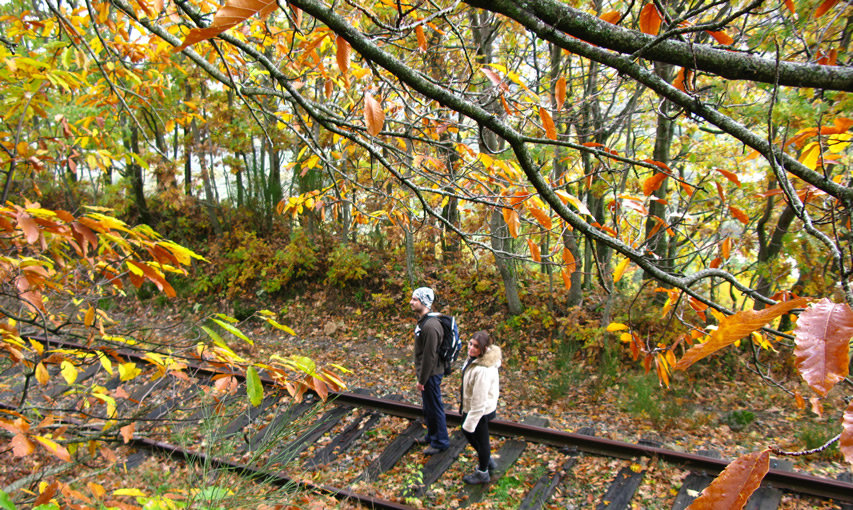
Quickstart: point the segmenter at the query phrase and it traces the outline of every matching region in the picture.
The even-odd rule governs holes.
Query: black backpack
[[[456,361],[461,348],[461,342],[456,322],[454,317],[435,312],[431,312],[427,316],[437,318],[441,324],[443,331],[443,338],[438,350],[439,359],[444,363],[445,375],[449,375],[452,371],[454,362]]]

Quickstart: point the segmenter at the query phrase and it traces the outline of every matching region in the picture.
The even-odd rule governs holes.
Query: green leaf
[[[1,490],[0,491],[0,507],[4,510],[18,510],[14,504],[11,500],[7,493]]]
[[[263,387],[258,373],[254,366],[250,366],[247,370],[246,377],[247,391],[250,401],[254,407],[258,407],[261,403],[263,399]]]
[[[222,346],[226,345],[224,341],[219,334],[209,328],[205,326],[201,326],[201,329],[207,333],[214,342],[218,345]]]
[[[222,328],[253,346],[253,341],[251,340],[237,328],[233,326],[222,321],[215,319],[211,319],[216,323],[222,327]]]

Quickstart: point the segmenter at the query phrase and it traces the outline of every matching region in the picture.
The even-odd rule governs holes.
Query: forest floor
[[[841,417],[846,406],[838,390],[822,401],[823,415],[819,416],[810,408],[798,409],[794,397],[766,382],[748,369],[743,352],[713,357],[674,375],[670,388],[662,387],[653,373],[646,375],[622,343],[609,360],[564,348],[559,341],[545,334],[522,343],[505,339],[498,417],[515,422],[530,414],[544,416],[552,428],[569,431],[592,426],[597,436],[626,442],[655,441],[663,447],[693,453],[712,449],[729,459],[774,445],[792,451],[814,448],[841,432]],[[281,321],[298,332],[295,338],[257,323],[257,327],[245,326],[254,334],[255,345],[240,344],[238,353],[256,360],[268,359],[271,354],[308,356],[320,365],[337,363],[353,371],[344,378],[349,388],[365,388],[378,395],[401,393],[406,401],[420,404],[413,371],[413,329],[416,321],[408,306],[408,296],[400,296],[397,312],[377,317],[366,307],[308,293],[288,302]],[[788,457],[795,470],[833,479],[849,469],[835,445],[823,453],[801,457]],[[163,310],[152,306],[136,315],[139,324],[167,321],[174,329],[191,327],[193,319],[173,309],[173,315],[165,315]],[[443,392],[445,402],[458,409],[459,370],[444,379]],[[792,369],[784,370],[792,353],[779,352],[781,372],[773,375],[790,388],[800,387]],[[490,323],[503,318],[492,316],[461,323],[463,342],[477,329],[488,329]],[[669,483],[660,490],[672,490]]]

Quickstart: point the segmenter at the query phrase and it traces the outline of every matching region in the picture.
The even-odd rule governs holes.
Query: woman
[[[496,466],[490,455],[490,448],[488,422],[495,418],[499,389],[499,378],[498,369],[501,363],[501,351],[497,345],[492,345],[492,339],[486,331],[477,331],[468,344],[468,358],[462,367],[462,426],[464,435],[478,454],[479,465],[475,472],[462,478],[468,484],[481,484],[490,482],[490,473]]]

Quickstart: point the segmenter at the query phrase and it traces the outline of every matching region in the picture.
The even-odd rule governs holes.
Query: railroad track
[[[333,393],[325,403],[309,395],[303,402],[293,402],[287,394],[273,390],[273,380],[260,376],[267,390],[260,406],[249,406],[243,375],[187,361],[189,377],[140,377],[123,383],[96,362],[83,366],[72,386],[59,377],[51,377],[52,383],[43,386],[25,378],[19,365],[0,375],[0,409],[23,411],[29,409],[51,410],[68,423],[101,422],[108,417],[85,409],[74,385],[100,386],[110,393],[121,387],[124,398],[116,404],[119,415],[138,421],[136,431],[125,447],[132,451],[126,458],[124,468],[132,470],[153,454],[189,462],[199,462],[273,485],[299,484],[305,490],[370,508],[407,509],[417,504],[428,507],[464,507],[488,499],[490,488],[511,477],[523,490],[516,506],[526,509],[568,506],[603,509],[636,508],[648,472],[663,466],[684,476],[676,492],[673,488],[670,500],[653,505],[658,508],[684,509],[728,463],[711,452],[693,454],[671,450],[652,443],[633,444],[595,437],[591,429],[571,433],[548,428],[546,418],[531,415],[519,423],[497,419],[490,424],[498,467],[489,486],[464,486],[459,478],[474,467],[470,450],[463,455],[467,443],[458,430],[460,415],[450,410],[446,415],[451,432],[451,447],[425,460],[413,440],[423,432],[420,407],[403,401],[396,395],[376,396],[363,391]],[[761,488],[750,499],[747,509],[776,509],[785,498],[787,507],[818,506],[853,510],[853,481],[847,472],[838,481],[795,472],[785,460],[774,460]],[[387,489],[389,472],[408,472],[409,483],[396,484],[391,494]],[[609,480],[604,491],[593,491],[584,483],[588,476]],[[217,398],[205,401],[199,389],[218,385],[223,390]],[[113,353],[141,365],[145,362],[140,353],[125,351]],[[88,347],[77,344],[50,342],[57,347],[92,352]],[[320,473],[328,483],[307,482],[306,473]],[[26,386],[31,393],[21,409],[21,394]],[[182,444],[206,444],[207,448],[188,448]]]

